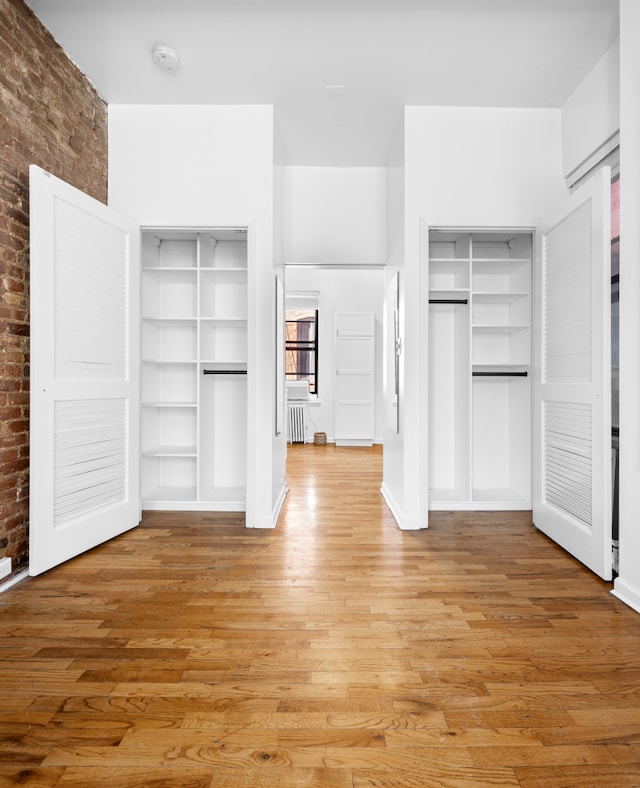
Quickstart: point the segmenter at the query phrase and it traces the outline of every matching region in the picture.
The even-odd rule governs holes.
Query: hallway
[[[288,471],[290,491],[276,531],[245,530],[239,515],[148,512],[140,527],[40,577],[27,580],[0,596],[0,785],[77,786],[157,786],[251,788],[422,788],[426,786],[520,786],[530,788],[569,786],[640,786],[640,618],[609,593],[610,588],[533,528],[526,513],[433,514],[429,531],[401,533],[379,495],[382,450],[290,445]]]

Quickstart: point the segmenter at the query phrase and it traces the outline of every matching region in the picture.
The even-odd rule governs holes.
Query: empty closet
[[[429,286],[428,339],[429,464],[429,507],[433,509],[529,509],[532,503],[531,484],[532,233],[528,232],[467,231],[433,227],[429,232],[428,282]]]
[[[141,441],[142,455],[141,487],[143,509],[191,509],[244,510],[246,494],[247,393],[247,233],[241,228],[184,231],[145,228],[142,233]]]
[[[429,509],[532,509],[534,525],[607,581],[611,579],[613,561],[611,475],[611,351],[610,334],[611,278],[611,171],[604,165],[576,190],[566,193],[535,231],[504,229],[457,229],[425,225],[422,263],[428,282],[424,362],[428,384],[426,398],[428,468],[424,477]]]

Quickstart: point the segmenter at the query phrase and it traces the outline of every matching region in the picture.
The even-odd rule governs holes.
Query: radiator
[[[288,442],[293,443],[305,443],[306,435],[306,408],[304,405],[292,404],[288,404]]]

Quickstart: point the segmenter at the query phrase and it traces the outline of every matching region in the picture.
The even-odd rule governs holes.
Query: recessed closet
[[[424,297],[427,395],[424,402],[429,509],[488,510],[532,508],[535,525],[604,579],[612,578],[611,366],[610,335],[611,263],[611,174],[608,166],[602,166],[579,188],[563,197],[536,229],[428,227],[428,254],[422,255],[429,295]]]
[[[463,508],[476,509],[531,509],[531,371],[532,323],[532,236],[530,232],[469,231],[432,228],[429,234],[428,280],[429,284],[429,371],[429,505],[431,509]]]
[[[141,440],[142,458],[141,485],[143,509],[210,509],[240,511],[245,509],[246,489],[247,395],[247,233],[245,228],[205,229],[198,232],[156,229],[143,229],[142,236]]]

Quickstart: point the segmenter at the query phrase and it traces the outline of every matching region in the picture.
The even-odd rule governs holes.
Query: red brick
[[[105,203],[107,192],[107,107],[22,0],[0,0],[0,86],[3,102],[3,117],[0,126],[0,274],[0,462],[2,469],[0,484],[0,556],[11,550],[15,572],[28,564],[28,493],[29,331],[29,226],[28,164],[35,163]]]

